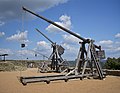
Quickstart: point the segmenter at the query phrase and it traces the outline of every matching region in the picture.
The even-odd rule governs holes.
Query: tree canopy
[[[104,66],[105,66],[106,70],[107,69],[120,70],[120,57],[118,58],[112,58],[108,57],[106,62]]]

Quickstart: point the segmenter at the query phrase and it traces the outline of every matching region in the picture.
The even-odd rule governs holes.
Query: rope
[[[22,11],[21,20],[21,30],[23,33],[24,29],[24,20],[25,18],[24,17],[25,13],[22,9],[21,13]],[[22,75],[22,66],[20,69],[20,78]],[[21,53],[21,59],[23,59],[23,56],[22,52],[21,51]],[[22,6],[21,1],[20,3],[21,8]],[[21,46],[21,50],[22,51],[24,50],[23,49]],[[25,43],[23,41],[20,43]]]
[[[22,31],[24,31],[24,11],[22,11]]]

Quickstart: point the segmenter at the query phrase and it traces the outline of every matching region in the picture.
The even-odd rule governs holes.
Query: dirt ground
[[[120,93],[120,77],[110,76],[106,76],[108,77],[104,80],[86,79],[82,80],[82,81],[78,79],[74,80],[69,80],[68,82],[60,81],[56,81],[49,83],[51,84],[47,84],[44,82],[34,83],[28,84],[25,86],[24,86],[19,82],[18,77],[23,76],[31,76],[46,75],[46,73],[42,74],[41,73],[37,73],[37,69],[29,69],[26,71],[21,71],[23,72],[18,71],[14,72],[0,72],[0,93]],[[50,74],[52,73],[47,73]]]

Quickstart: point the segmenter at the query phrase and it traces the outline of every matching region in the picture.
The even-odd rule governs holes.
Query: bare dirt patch
[[[18,71],[10,72],[0,72],[0,93],[119,93],[120,91],[120,77],[110,76],[106,76],[108,77],[104,80],[100,80],[90,79],[91,80],[86,79],[82,80],[82,81],[78,79],[74,80],[69,80],[67,83],[63,81],[56,81],[52,82],[49,84],[44,83],[44,82],[37,83],[33,83],[26,85],[28,86],[23,86],[19,81],[18,77],[22,75],[23,76],[32,76],[45,75],[47,74],[45,73],[37,73],[37,69],[29,69],[26,71],[21,71],[23,72]],[[48,73],[47,75],[54,74],[56,73]]]

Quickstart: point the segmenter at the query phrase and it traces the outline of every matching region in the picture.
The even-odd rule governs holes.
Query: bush
[[[15,68],[14,64],[7,62],[9,63],[4,62],[6,63],[0,63],[0,71],[14,71],[15,69]]]
[[[26,63],[27,64],[26,62],[16,61],[8,61],[4,62],[5,61],[1,62],[0,63],[0,71],[22,71],[27,69]]]
[[[105,64],[105,68],[107,69],[120,70],[120,57],[118,58],[107,58],[107,60]]]

